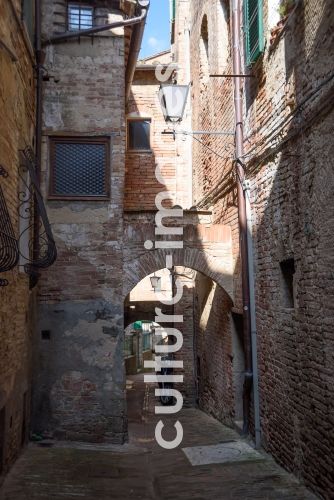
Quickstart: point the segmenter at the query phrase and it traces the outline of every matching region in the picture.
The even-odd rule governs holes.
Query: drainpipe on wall
[[[82,36],[86,36],[96,34],[116,28],[130,26],[145,22],[150,3],[150,0],[137,0],[137,5],[141,10],[139,15],[135,17],[128,19],[120,21],[116,21],[112,23],[87,29],[75,31],[68,31],[51,37],[47,39],[43,42],[43,45],[47,45],[68,40],[72,38],[76,38]]]
[[[140,12],[138,16],[128,19],[120,21],[116,21],[112,23],[83,30],[75,31],[68,31],[64,33],[56,35],[42,42],[44,46],[65,41],[82,36],[89,36],[120,27],[134,26],[133,32],[131,38],[129,54],[126,71],[125,80],[125,90],[126,102],[129,96],[137,62],[138,57],[140,50],[144,32],[147,15],[150,4],[150,0],[137,0],[137,5],[140,9]]]
[[[39,186],[41,179],[41,162],[42,140],[42,93],[43,71],[42,63],[43,57],[41,46],[41,7],[40,0],[36,0],[35,5],[35,46],[36,68],[36,112],[35,135],[35,148],[36,170],[36,176]],[[34,235],[33,242],[33,260],[37,260],[39,253],[39,226],[40,219],[36,201],[34,204],[34,224],[33,231]],[[32,276],[30,279],[30,288],[33,288],[37,282],[37,276]]]
[[[41,46],[41,9],[40,0],[36,0],[35,5],[35,45],[37,81],[36,86],[36,142],[35,147],[36,159],[36,163],[37,169],[36,174],[39,182],[40,180],[41,152],[42,130],[42,93],[43,71],[42,62],[43,56]]]
[[[258,372],[257,349],[256,309],[255,302],[255,285],[253,264],[254,262],[252,228],[252,224],[249,183],[246,184],[246,208],[247,230],[247,243],[248,251],[249,273],[250,303],[251,333],[251,341],[253,376],[253,388],[254,410],[255,445],[257,449],[261,447],[261,433],[260,414],[259,391]]]
[[[243,106],[241,77],[233,76],[235,117],[236,125],[235,135],[236,149],[236,164],[237,186],[240,249],[242,280],[243,310],[243,334],[245,357],[245,375],[243,393],[243,430],[244,434],[249,434],[249,421],[252,389],[253,387],[255,428],[256,447],[260,447],[259,397],[258,392],[257,360],[256,341],[255,308],[254,285],[252,243],[249,210],[247,210],[247,202],[246,198],[248,195],[243,162],[244,149],[243,120]],[[233,75],[242,75],[241,58],[240,15],[240,0],[232,0],[232,43],[233,65]]]

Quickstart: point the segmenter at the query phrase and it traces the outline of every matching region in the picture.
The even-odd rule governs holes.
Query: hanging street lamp
[[[176,123],[182,121],[187,101],[189,90],[189,85],[167,84],[162,84],[159,91],[159,99],[163,114],[166,122],[172,122]]]
[[[155,275],[155,272],[154,275],[150,277],[151,285],[155,293],[158,289],[159,291],[161,281],[161,277]]]

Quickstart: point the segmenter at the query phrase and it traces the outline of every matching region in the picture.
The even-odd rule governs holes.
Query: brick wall
[[[156,210],[155,196],[162,191],[168,191],[172,200],[166,204],[173,206],[177,201],[177,193],[176,156],[175,142],[172,135],[162,135],[162,132],[168,128],[164,120],[161,108],[158,99],[158,94],[160,83],[156,78],[154,68],[141,70],[140,65],[136,71],[127,110],[127,119],[142,117],[151,120],[150,130],[151,134],[151,152],[133,152],[126,150],[125,205],[126,210]],[[156,178],[155,171],[157,165],[165,181],[165,185],[161,185]],[[155,64],[162,59],[157,57]],[[162,62],[167,58],[164,54]]]
[[[0,112],[1,116],[0,131],[0,162],[9,174],[7,178],[0,177],[0,182],[16,237],[19,238],[19,222],[18,218],[19,202],[19,179],[18,175],[19,157],[19,150],[28,145],[33,147],[34,133],[35,105],[34,56],[24,23],[20,21],[21,13],[18,5],[9,1],[0,3],[0,23],[1,41],[5,44],[0,49],[0,65],[1,69],[0,88]],[[7,287],[0,287],[0,420],[0,473],[7,470],[18,455],[28,436],[31,380],[30,366],[31,348],[31,325],[34,296],[29,291],[29,279],[22,269],[17,266],[11,271],[0,275],[1,279],[7,279],[9,283]],[[5,47],[18,59],[14,62]]]
[[[231,318],[229,313],[231,305],[223,289],[219,287],[216,283],[199,273],[196,278],[195,299],[195,335],[196,357],[195,361],[198,393],[198,403],[200,408],[226,424],[231,426],[235,418],[235,390],[233,376],[233,352]]]
[[[278,461],[326,498],[330,498],[333,487],[328,471],[333,469],[333,454],[329,445],[331,416],[333,412],[332,327],[333,312],[331,266],[333,244],[330,227],[333,216],[332,185],[332,114],[333,67],[331,55],[333,13],[328,3],[312,1],[298,6],[290,15],[284,28],[276,27],[271,6],[264,0],[264,13],[266,45],[265,53],[251,70],[255,78],[245,80],[245,146],[247,153],[247,176],[251,181],[251,194],[254,240],[261,416],[263,445]],[[224,53],[218,45],[225,42],[229,26],[227,2],[191,1],[191,63],[193,129],[228,130],[234,128],[232,87],[229,79],[210,78],[207,74],[222,72],[231,73],[230,50],[225,50],[225,61],[217,61],[217,55]],[[202,145],[194,144],[193,156],[194,195],[197,206],[213,209],[214,221],[231,225],[235,268],[234,293],[236,310],[240,309],[239,259],[235,180],[229,173],[232,166],[230,138],[208,136],[203,138],[203,143],[221,156],[214,154]],[[294,305],[287,307],[287,283],[280,262],[293,258],[296,272],[293,277]],[[208,411],[213,411],[216,403],[213,397]],[[184,4],[178,6],[182,16]]]
[[[50,170],[50,137],[60,136],[109,137],[111,152],[110,184],[111,188],[110,199],[98,201],[58,200],[47,199],[47,208],[58,250],[58,260],[41,281],[39,291],[38,323],[35,336],[36,351],[40,352],[35,364],[35,390],[33,420],[34,430],[52,432],[55,437],[93,441],[107,440],[121,443],[126,438],[125,391],[123,356],[123,300],[122,296],[124,163],[125,143],[125,85],[124,78],[126,49],[129,33],[125,36],[121,28],[89,38],[83,38],[46,46],[45,64],[49,77],[44,87],[43,126],[43,160],[42,164],[43,192],[48,198]],[[66,10],[57,2],[44,0],[42,30],[43,38],[51,32],[64,30]],[[104,19],[119,20],[123,14],[105,7],[105,2],[97,3],[97,13]]]
[[[258,317],[261,409],[264,444],[277,460],[325,497],[329,499],[334,485],[327,472],[333,468],[333,453],[330,446],[328,423],[333,412],[332,384],[327,383],[333,376],[331,356],[333,349],[331,330],[333,311],[333,282],[330,277],[332,237],[329,229],[334,208],[330,192],[333,185],[333,177],[330,167],[332,152],[333,115],[329,112],[333,85],[333,66],[329,53],[333,37],[332,29],[333,15],[327,3],[311,1],[291,13],[284,30],[278,35],[255,68],[256,84],[246,88],[247,117],[247,142],[250,153],[249,173],[253,185],[252,199],[255,230],[257,311]],[[287,302],[286,279],[279,263],[290,258],[294,258],[293,299]],[[268,47],[270,35],[267,31]]]

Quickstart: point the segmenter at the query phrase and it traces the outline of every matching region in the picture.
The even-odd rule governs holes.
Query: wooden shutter
[[[176,0],[171,0],[171,22],[175,22],[176,12]]]
[[[247,67],[254,63],[255,63],[258,58],[264,49],[263,17],[263,7],[262,0],[244,0],[244,22],[245,38],[246,60]]]

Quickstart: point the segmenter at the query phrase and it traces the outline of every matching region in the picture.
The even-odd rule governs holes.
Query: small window
[[[209,70],[209,39],[208,24],[208,20],[205,14],[202,21],[201,29],[200,44],[200,77],[208,81],[210,71]]]
[[[282,303],[283,307],[288,308],[294,308],[294,284],[295,264],[294,260],[295,259],[291,258],[280,262],[281,274],[281,291]]]
[[[30,40],[32,44],[34,43],[35,23],[35,0],[21,0],[22,10],[22,19],[26,26],[29,36]]]
[[[128,120],[128,150],[133,151],[151,151],[150,138],[150,131],[151,121],[148,119],[139,119],[135,120]]]
[[[247,67],[255,63],[264,49],[263,15],[263,9],[262,0],[245,0],[244,5],[244,28],[245,38],[246,60]]]
[[[81,30],[88,29],[93,27],[93,15],[94,11],[93,7],[88,6],[80,4],[74,4],[70,3],[68,6],[68,31],[76,31]]]
[[[108,138],[52,138],[50,146],[50,164],[51,168],[50,177],[50,198],[68,198],[93,199],[108,198],[109,194],[109,142]]]

